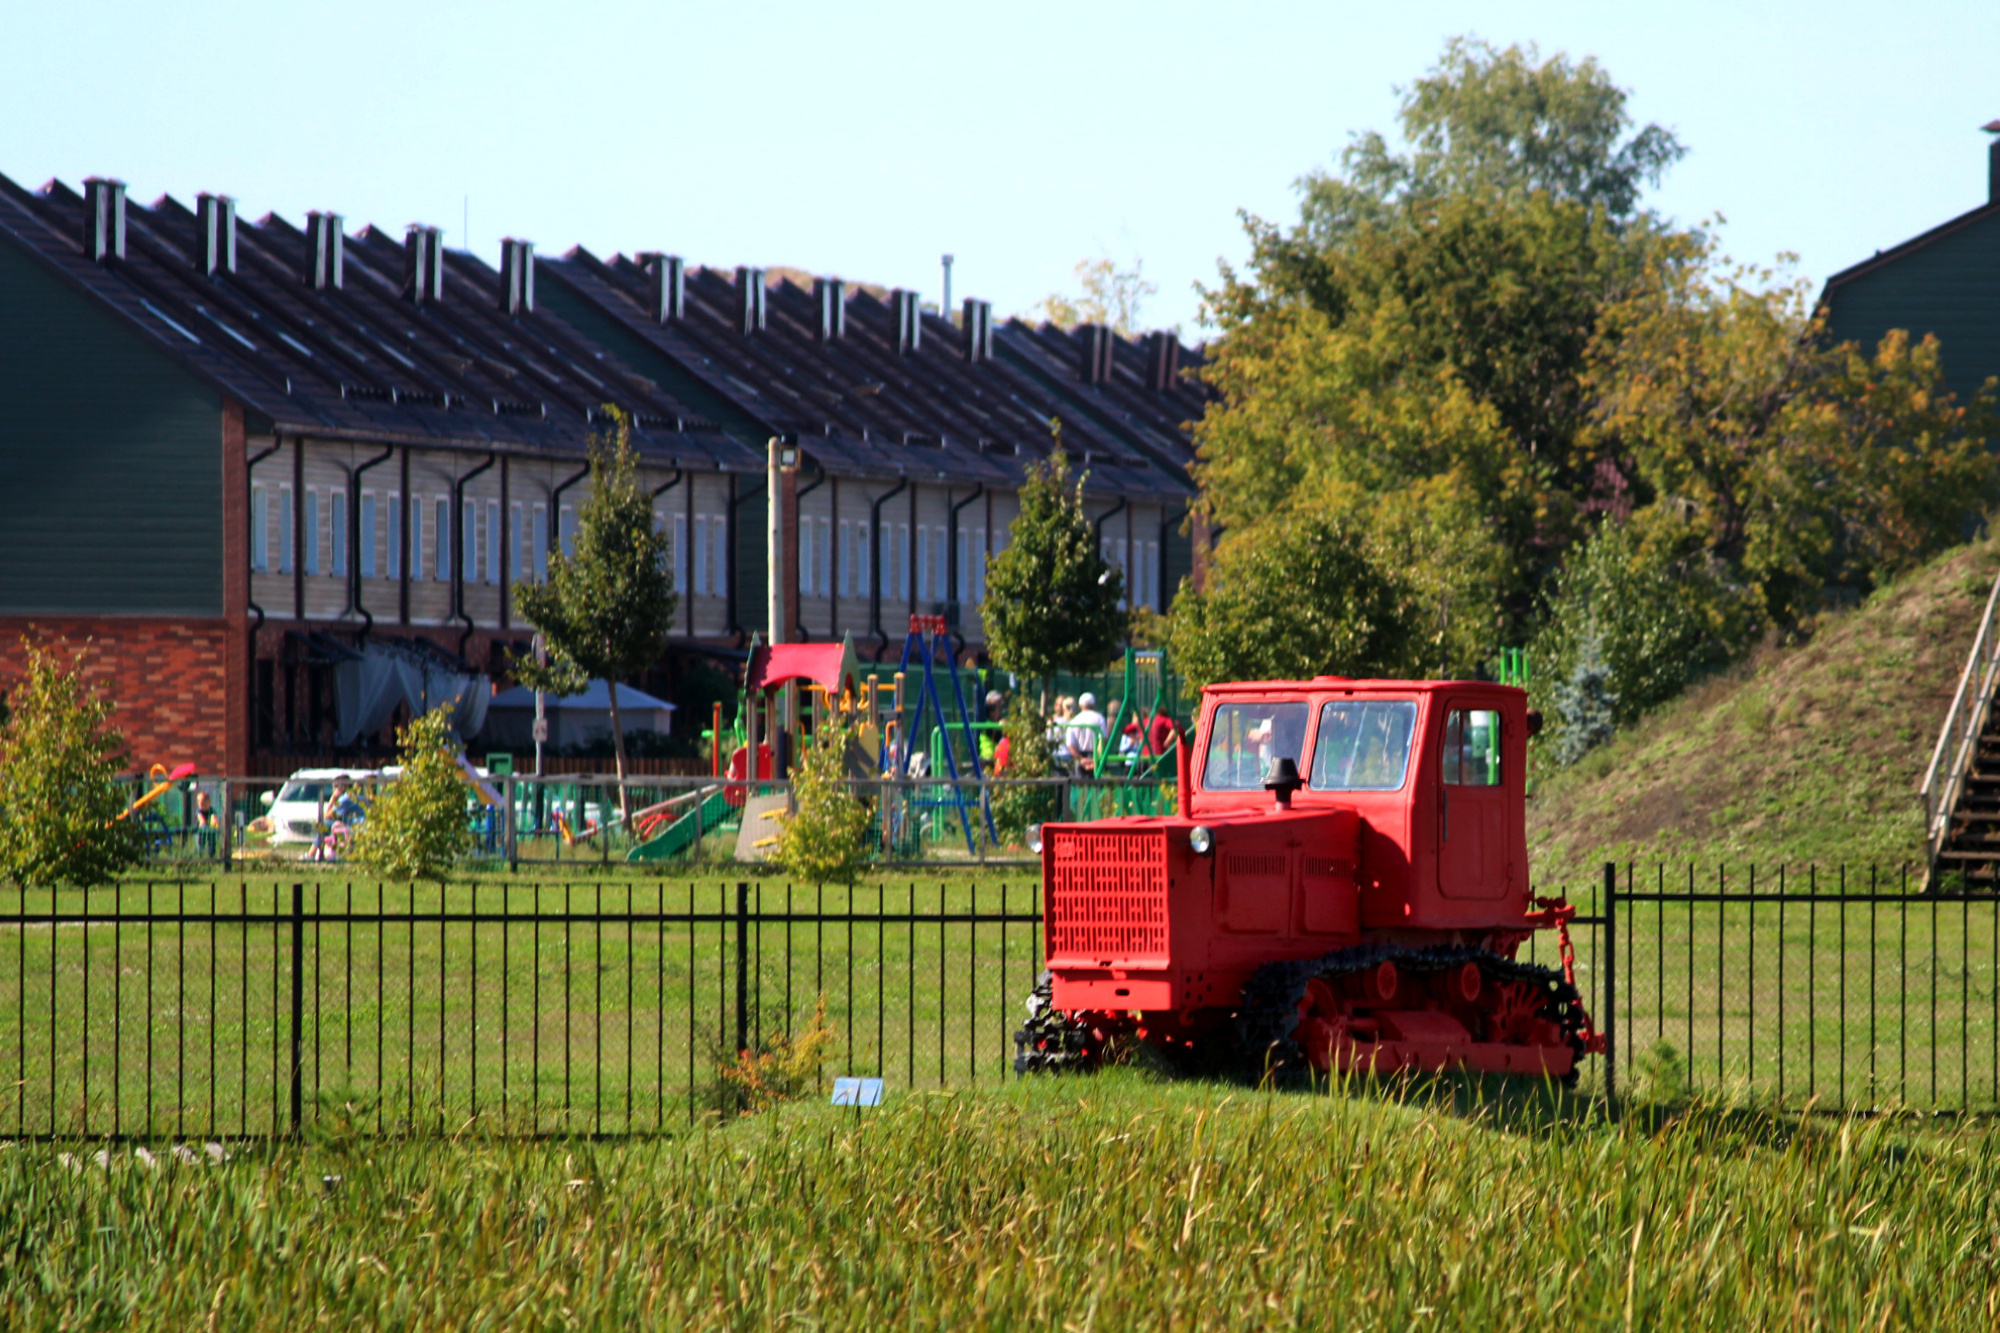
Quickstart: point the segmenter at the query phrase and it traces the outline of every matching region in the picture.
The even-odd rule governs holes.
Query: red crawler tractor
[[[1524,822],[1524,771],[1530,719],[1523,690],[1489,683],[1320,679],[1216,685],[1205,690],[1193,741],[1181,747],[1178,814],[1041,827],[1046,966],[1017,1037],[1017,1072],[1089,1066],[1116,1037],[1243,1060],[1258,1068],[1307,1064],[1317,1071],[1471,1070],[1573,1079],[1580,1058],[1602,1048],[1570,975],[1566,903],[1530,898]],[[1562,970],[1516,961],[1518,949],[1536,929],[1562,931]]]

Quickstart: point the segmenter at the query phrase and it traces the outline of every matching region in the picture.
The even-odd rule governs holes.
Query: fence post
[[[1605,954],[1603,965],[1605,1003],[1602,1024],[1605,1046],[1605,1089],[1608,1115],[1615,1120],[1618,1115],[1616,1083],[1617,1059],[1616,1040],[1617,974],[1617,866],[1615,862],[1606,862],[1603,869],[1604,889],[1601,901],[1605,924],[1604,934]]]
[[[303,990],[302,982],[303,940],[303,884],[292,885],[290,1011],[290,1128],[293,1138],[302,1133],[303,1091],[302,1048]]]
[[[234,827],[234,814],[232,798],[232,782],[225,777],[220,784],[220,808],[218,812],[219,831],[221,840],[220,863],[225,874],[230,870],[232,862]]]
[[[510,775],[504,781],[503,798],[506,824],[504,834],[510,873],[518,873],[518,827],[517,792],[516,779]]]
[[[747,962],[748,894],[749,884],[739,881],[736,886],[736,930],[735,953],[736,988],[736,1049],[739,1054],[748,1048]]]

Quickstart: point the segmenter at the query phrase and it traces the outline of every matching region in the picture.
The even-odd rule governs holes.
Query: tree
[[[1094,525],[1085,512],[1081,476],[1071,485],[1066,458],[1059,446],[1046,461],[1028,466],[1008,547],[989,562],[986,596],[979,607],[993,661],[1003,669],[1044,682],[1058,670],[1090,671],[1099,669],[1121,648],[1127,620],[1119,605],[1123,595],[1122,575],[1099,554]]]
[[[816,884],[838,882],[850,884],[867,860],[873,815],[868,803],[854,795],[847,785],[849,748],[855,734],[849,719],[832,709],[821,721],[792,772],[792,791],[795,807],[781,827],[776,858],[791,873]]]
[[[548,651],[549,663],[515,662],[515,675],[524,685],[558,694],[578,693],[589,679],[602,677],[607,684],[623,821],[630,827],[630,798],[626,786],[626,749],[619,711],[617,681],[652,665],[663,647],[676,604],[666,538],[655,529],[650,499],[638,482],[628,414],[607,404],[613,424],[610,434],[593,436],[590,446],[591,493],[580,509],[574,555],[549,551],[547,583],[517,582],[512,592],[523,617],[540,631]]]
[[[1045,712],[1028,699],[1024,691],[1016,691],[1010,700],[1002,729],[1008,743],[1008,766],[1003,778],[1007,780],[993,800],[993,812],[998,829],[1011,841],[1021,840],[1030,825],[1052,819],[1056,809],[1056,792],[1050,787],[1030,784],[1030,780],[1048,778],[1054,773],[1054,758]],[[1017,779],[1022,785],[1010,785]]]
[[[22,886],[105,883],[139,858],[142,849],[137,821],[125,818],[130,798],[117,781],[130,761],[121,733],[108,722],[116,706],[84,685],[81,650],[66,666],[51,650],[25,638],[26,674],[9,695],[11,710],[0,730],[0,869]]]
[[[468,791],[457,757],[457,741],[452,726],[453,707],[449,703],[413,719],[398,732],[400,775],[375,797],[352,839],[350,857],[376,874],[397,880],[442,879],[448,868],[472,847],[472,833],[467,811]]]
[[[1106,324],[1121,336],[1132,336],[1139,328],[1143,303],[1158,292],[1157,284],[1143,278],[1143,262],[1136,260],[1131,270],[1119,270],[1112,258],[1107,255],[1079,261],[1073,270],[1081,293],[1077,295],[1050,294],[1037,307],[1045,320],[1067,330],[1085,324]]]
[[[1185,585],[1174,603],[1171,637],[1173,660],[1192,689],[1228,680],[1302,679],[1325,673],[1359,677],[1414,675],[1415,633],[1406,585],[1370,557],[1358,533],[1326,515],[1306,515],[1267,523],[1224,539],[1215,554],[1205,592]]]
[[[1618,696],[1612,684],[1612,672],[1601,657],[1599,636],[1592,627],[1586,628],[1573,661],[1553,691],[1551,701],[1562,723],[1555,737],[1555,760],[1563,768],[1575,764],[1593,749],[1611,739],[1617,725]]]

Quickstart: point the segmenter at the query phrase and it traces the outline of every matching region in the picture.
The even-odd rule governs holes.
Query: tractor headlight
[[[1189,846],[1196,855],[1208,855],[1213,849],[1213,833],[1207,826],[1196,825],[1189,830]]]
[[[1044,844],[1042,824],[1036,823],[1030,825],[1027,831],[1027,844],[1030,851],[1038,856],[1042,853]]]

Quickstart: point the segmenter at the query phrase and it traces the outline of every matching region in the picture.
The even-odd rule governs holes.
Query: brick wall
[[[228,692],[231,637],[224,620],[111,618],[0,617],[0,689],[11,690],[23,671],[22,635],[54,645],[66,658],[83,649],[85,681],[118,704],[113,721],[123,731],[136,768],[156,764],[196,763],[203,774],[223,774],[228,757],[232,717]]]

